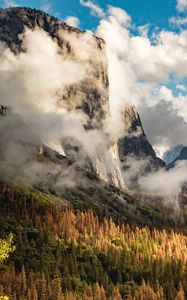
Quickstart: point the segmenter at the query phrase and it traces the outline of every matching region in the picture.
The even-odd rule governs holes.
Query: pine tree
[[[184,290],[181,283],[180,284],[179,290],[175,299],[176,300],[185,300],[185,295]]]
[[[32,284],[31,289],[32,294],[32,298],[30,299],[34,300],[38,300],[38,295],[37,291],[36,286],[35,284]]]
[[[118,288],[114,288],[112,293],[111,300],[122,300],[122,298]]]
[[[38,279],[36,283],[38,292],[38,295],[39,299],[44,300],[47,298],[47,286],[45,276],[43,272],[41,278]]]
[[[105,291],[103,287],[102,286],[100,290],[101,300],[106,300],[106,295]]]
[[[59,279],[58,277],[54,279],[51,284],[51,300],[60,300],[61,296],[61,282],[60,277]]]
[[[24,265],[23,264],[21,271],[21,279],[22,291],[24,295],[27,289],[26,274]]]

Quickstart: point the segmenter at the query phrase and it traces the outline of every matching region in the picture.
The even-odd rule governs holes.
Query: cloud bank
[[[76,113],[71,113],[60,103],[65,87],[77,84],[91,71],[85,62],[93,58],[96,54],[94,46],[90,41],[89,33],[78,41],[73,35],[69,40],[71,47],[77,50],[75,54],[76,61],[61,54],[61,50],[55,42],[44,32],[38,29],[33,32],[27,29],[22,38],[24,51],[16,56],[2,44],[0,44],[0,55],[2,63],[0,67],[0,95],[1,103],[11,108],[10,116],[1,119],[0,133],[2,138],[1,151],[3,159],[1,164],[1,176],[6,172],[13,178],[19,174],[28,181],[31,173],[34,181],[38,176],[50,180],[51,167],[46,166],[45,171],[42,164],[35,160],[35,148],[40,144],[47,144],[68,138],[77,140],[83,147],[83,151],[94,157],[96,152],[105,153],[99,160],[105,159],[105,165],[111,166],[112,162],[111,156],[105,152],[108,146],[102,134],[96,130],[86,133],[82,124],[82,119],[87,117]],[[159,151],[163,152],[175,144],[187,143],[186,130],[187,115],[185,87],[181,80],[187,75],[187,63],[186,59],[187,43],[187,31],[182,31],[178,34],[170,31],[162,31],[149,36],[147,26],[137,30],[137,34],[132,34],[134,27],[130,16],[123,9],[109,6],[108,11],[100,16],[104,16],[97,29],[97,34],[105,39],[107,53],[110,85],[109,86],[110,116],[108,122],[108,129],[112,142],[117,141],[120,136],[125,134],[125,130],[122,116],[126,107],[134,104],[140,112],[146,132],[150,140]],[[179,166],[170,172],[164,171],[159,171],[160,177],[153,174],[146,178],[143,173],[139,180],[140,186],[147,190],[146,181],[150,183],[150,191],[155,192],[156,186],[153,182],[158,182],[157,189],[164,193],[169,190],[173,193],[178,193],[187,173],[185,164]],[[134,177],[134,171],[144,168],[146,161],[131,163],[133,168],[124,176]],[[171,77],[175,78],[176,88],[180,91],[176,96],[168,86]],[[51,171],[55,174],[60,174],[60,178],[64,178],[59,165]],[[69,168],[72,181],[73,168]],[[3,162],[9,161],[9,169]],[[69,36],[59,32],[63,38]],[[173,182],[176,174],[177,179],[174,185]],[[85,160],[84,154],[79,160]],[[66,171],[64,177],[68,178]],[[26,168],[20,168],[23,164]],[[163,186],[161,188],[161,176]]]
[[[1,61],[0,72],[0,94],[1,104],[8,107],[8,115],[0,118],[0,129],[1,143],[0,147],[1,159],[0,177],[20,182],[45,185],[46,182],[62,188],[64,183],[75,184],[81,179],[81,172],[89,168],[98,173],[105,181],[116,172],[121,172],[118,168],[118,162],[113,159],[104,131],[92,126],[90,130],[85,130],[85,126],[88,126],[89,118],[81,108],[85,95],[81,88],[81,84],[86,80],[87,88],[96,93],[101,93],[102,99],[98,99],[98,105],[102,104],[105,109],[104,100],[107,100],[103,90],[103,75],[97,73],[106,71],[101,67],[104,62],[101,49],[97,45],[98,40],[88,33],[84,33],[77,37],[77,34],[58,31],[59,38],[71,47],[71,52],[66,53],[65,48],[61,49],[55,41],[50,38],[46,32],[36,28],[33,32],[27,28],[22,36],[22,52],[16,55],[9,50],[5,45],[0,44],[0,57]],[[56,156],[49,148],[55,150],[62,156],[59,165],[44,164],[36,159],[39,153],[44,151]],[[68,93],[68,99],[64,100],[68,87],[73,92],[72,97]],[[75,176],[79,168],[79,179]],[[98,120],[97,109],[93,108]],[[95,64],[91,64],[94,58]],[[90,82],[91,78],[95,83]]]
[[[108,17],[101,20],[97,30],[97,34],[105,39],[107,46],[107,53],[109,64],[110,92],[110,100],[112,119],[113,124],[117,124],[122,109],[128,105],[136,105],[139,111],[147,134],[154,147],[166,150],[178,143],[187,143],[186,132],[187,111],[186,107],[187,95],[178,93],[176,96],[168,86],[172,78],[176,78],[172,83],[176,85],[176,89],[182,85],[182,81],[187,75],[187,63],[186,59],[187,51],[187,31],[183,30],[179,34],[169,31],[161,31],[148,36],[147,28],[138,34],[131,33],[134,27],[131,21],[130,16],[119,8],[108,7]],[[155,116],[155,122],[149,118],[150,111],[154,111],[151,117]],[[118,126],[119,131],[121,126]]]
[[[96,4],[92,1],[90,1],[80,0],[80,4],[84,6],[89,8],[92,15],[95,16],[102,18],[105,17],[105,14],[103,10],[100,6]]]
[[[186,88],[183,83],[183,79],[187,76],[187,63],[186,59],[187,51],[187,31],[182,30],[178,33],[164,30],[148,35],[148,24],[140,28],[135,28],[130,16],[124,11],[119,8],[113,7],[109,7],[107,13],[107,17],[101,20],[96,32],[97,34],[105,39],[107,46],[107,54],[109,66],[110,102],[111,119],[110,121],[111,131],[114,137],[119,137],[124,130],[124,126],[123,122],[120,123],[122,112],[130,105],[135,105],[140,113],[144,128],[149,140],[152,143],[158,155],[163,156],[166,150],[180,143],[187,144],[187,101]],[[130,187],[135,177],[138,182],[140,188],[145,191],[166,195],[171,202],[177,200],[174,195],[178,195],[182,185],[187,178],[187,167],[185,163],[180,164],[170,171],[162,170],[157,173],[151,173],[147,176],[145,171],[150,161],[145,159],[138,160],[133,157],[129,157],[126,162],[129,167],[124,173],[124,177],[127,183]],[[171,81],[178,93],[175,96],[173,91],[169,86]]]
[[[86,66],[67,58],[61,55],[60,50],[56,43],[42,30],[38,29],[34,31],[26,30],[22,37],[24,51],[17,55],[13,54],[5,45],[0,44],[0,57],[1,61],[0,72],[0,94],[1,104],[8,106],[8,116],[0,118],[0,127],[1,143],[0,147],[1,157],[1,163],[0,176],[9,178],[7,180],[23,180],[27,182],[37,182],[38,178],[44,181],[49,177],[50,172],[60,174],[59,167],[55,166],[51,172],[51,167],[36,161],[37,147],[40,145],[62,140],[64,136],[72,136],[72,130],[76,134],[83,131],[79,116],[69,112],[60,105],[60,99],[63,94],[65,86],[74,84],[83,79],[86,73]]]
[[[69,26],[78,27],[80,25],[80,21],[77,17],[73,16],[68,16],[66,20],[65,21]]]
[[[49,2],[44,0],[42,5],[41,9],[47,13],[49,13],[52,7],[52,3]]]
[[[4,1],[4,6],[7,7],[14,7],[18,6],[15,0],[4,0],[3,3]]]
[[[182,12],[186,10],[187,8],[187,0],[177,0],[177,10],[180,12]]]

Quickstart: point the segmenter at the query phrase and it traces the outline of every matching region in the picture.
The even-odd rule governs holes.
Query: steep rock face
[[[28,8],[20,8],[16,7],[7,9],[0,10],[0,41],[4,43],[17,55],[24,50],[20,37],[24,32],[26,28],[33,30],[39,28],[47,32],[52,39],[57,43],[61,50],[61,55],[67,59],[87,65],[88,71],[84,79],[77,84],[66,86],[63,91],[63,95],[59,95],[59,106],[64,108],[72,112],[82,112],[85,116],[82,121],[85,129],[88,130],[92,129],[100,130],[105,137],[105,122],[109,115],[108,86],[108,82],[107,61],[105,51],[105,42],[101,39],[69,26],[65,23],[43,12]],[[101,153],[100,149],[96,149],[92,157],[87,157],[86,153],[82,150],[78,140],[72,139],[65,140],[63,141],[53,140],[49,142],[43,141],[44,146],[39,146],[39,153],[43,155],[48,155],[61,163],[60,159],[64,160],[67,159],[67,164],[72,163],[79,157],[81,152],[82,157],[81,164],[83,168],[90,168],[97,176],[106,181],[111,182],[116,185],[124,188],[125,186],[119,165],[118,151],[114,151],[115,145],[110,146]],[[82,160],[85,160],[84,164],[82,164]],[[87,52],[84,56],[82,53]]]
[[[106,140],[105,147],[99,144],[91,156],[87,155],[77,139],[54,140],[48,141],[40,141],[39,150],[40,154],[49,156],[62,165],[68,165],[76,162],[77,158],[80,160],[82,169],[88,168],[97,176],[103,180],[110,182],[119,187],[126,188],[121,170],[121,166],[128,156],[132,156],[138,159],[149,159],[150,163],[146,168],[146,171],[158,170],[158,168],[165,166],[164,162],[157,157],[152,147],[146,138],[140,118],[135,108],[131,107],[127,108],[124,114],[124,137],[119,140],[118,145],[109,141],[105,132],[105,128],[106,122],[110,114],[109,109],[109,97],[107,64],[107,60],[105,50],[105,43],[102,39],[89,35],[85,32],[72,27],[61,21],[43,12],[28,8],[16,8],[0,9],[0,41],[4,43],[10,48],[13,53],[18,54],[24,50],[20,37],[24,32],[26,28],[32,30],[39,28],[47,32],[52,39],[57,43],[60,48],[60,54],[67,60],[69,59],[87,65],[88,71],[85,77],[79,83],[72,85],[67,85],[63,90],[63,94],[59,94],[58,106],[73,112],[81,112],[85,116],[82,121],[84,128],[88,131],[92,129],[100,131]],[[5,112],[2,105],[0,113],[4,116]]]
[[[187,161],[187,147],[185,146],[183,146],[178,155],[173,161],[168,164],[168,169],[175,167],[176,163],[182,161]]]
[[[5,116],[6,116],[7,112],[7,107],[3,105],[0,104],[0,115]]]
[[[178,160],[187,160],[187,147],[184,147],[181,151],[179,157],[178,155]]]
[[[89,72],[88,77],[83,80],[79,86],[66,86],[66,92],[62,96],[63,106],[72,111],[72,110],[81,109],[89,118],[85,126],[89,128],[101,128],[108,112],[108,85],[107,64],[105,52],[105,43],[101,38],[93,37],[91,42],[93,47],[95,46],[98,56],[83,58],[84,62],[89,63],[92,72]],[[86,33],[68,25],[64,22],[57,19],[41,11],[28,8],[22,8],[14,7],[16,8],[0,9],[0,41],[5,43],[15,53],[23,52],[20,36],[26,28],[33,30],[37,28],[40,28],[47,32],[58,44],[62,50],[62,55],[73,59],[76,61],[81,59],[75,55],[74,50],[73,50],[68,39],[68,34],[72,35],[72,40],[81,38],[81,36],[86,35]]]
[[[125,136],[119,140],[118,145],[119,153],[119,157],[121,162],[125,162],[126,158],[130,156],[136,159],[145,159],[149,160],[149,164],[146,167],[146,171],[156,171],[161,167],[165,167],[165,163],[161,159],[157,157],[155,152],[152,146],[149,142],[144,131],[140,117],[135,107],[131,106],[131,107],[127,108],[124,114],[124,126]]]
[[[163,158],[167,165],[168,165],[174,161],[180,154],[181,150],[185,147],[183,146],[185,145],[179,144],[177,145],[171,149],[170,149],[164,154]]]

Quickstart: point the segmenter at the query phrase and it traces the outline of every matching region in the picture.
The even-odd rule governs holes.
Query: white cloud
[[[66,20],[65,21],[69,26],[78,27],[80,23],[80,22],[79,18],[72,16],[68,16]]]
[[[119,135],[126,131],[121,117],[126,105],[133,104],[138,106],[146,132],[150,138],[152,143],[162,151],[175,144],[187,142],[185,121],[187,121],[187,96],[183,95],[174,96],[172,92],[167,86],[171,73],[180,78],[187,76],[187,31],[183,31],[178,34],[167,31],[162,31],[154,35],[154,41],[146,34],[144,28],[140,35],[132,35],[131,30],[131,18],[124,10],[110,6],[108,10],[109,15],[100,22],[97,33],[105,39],[109,66],[110,94],[110,108],[111,116],[109,128],[114,138],[118,139]],[[0,49],[1,58],[0,73],[0,85],[1,97],[7,106],[12,107],[12,112],[21,117],[35,136],[42,140],[49,140],[62,136],[62,130],[66,134],[68,130],[81,139],[86,140],[87,150],[91,150],[90,141],[98,140],[98,134],[92,135],[87,138],[80,132],[84,128],[76,125],[69,129],[69,122],[65,122],[67,130],[63,130],[64,109],[62,110],[57,107],[59,97],[65,85],[73,84],[85,77],[85,71],[82,67],[84,62],[96,57],[94,42],[88,33],[77,40],[74,34],[69,40],[71,45],[76,51],[76,58],[81,64],[76,63],[70,60],[66,61],[59,53],[58,45],[53,42],[46,33],[36,29],[35,33],[27,30],[23,37],[23,45],[26,51],[16,56],[6,49]],[[5,155],[11,157],[11,163],[16,161],[15,154],[22,160],[19,153],[23,153],[18,147],[16,151],[11,147],[7,147]],[[14,140],[8,137],[8,144],[15,140],[14,126],[10,126],[14,119],[2,118],[1,122],[5,122],[11,128],[10,135]],[[179,170],[176,190],[184,176]],[[170,189],[168,175],[163,172],[162,176],[168,183],[167,189]],[[153,191],[154,191],[154,180],[148,177]],[[19,137],[30,139],[29,135],[20,134]],[[90,1],[81,1],[85,4],[94,3]],[[164,182],[159,176],[155,181]],[[156,191],[161,184],[157,182]],[[23,129],[18,123],[19,130]],[[176,179],[174,174],[171,181]],[[142,187],[145,182],[141,181]],[[104,57],[100,57],[102,62]],[[7,140],[7,136],[3,137]]]
[[[77,76],[80,72],[80,78],[84,76],[85,70],[85,66],[81,67],[82,65],[71,60],[65,60],[58,52],[59,50],[57,44],[43,31],[38,29],[34,31],[27,30],[22,38],[23,42],[23,47],[26,53],[20,53],[20,56],[15,56],[7,50],[2,51],[2,47],[0,44],[1,56],[0,78],[1,78],[0,89],[2,98],[6,99],[7,105],[12,107],[13,110],[20,105],[23,105],[23,112],[24,110],[24,103],[28,104],[27,102],[34,107],[43,112],[56,112],[57,95],[56,98],[52,95],[56,90],[63,89],[64,86],[72,83],[77,82]],[[21,86],[25,86],[28,94],[24,94],[24,90]],[[16,85],[20,88],[15,92]],[[7,71],[7,76],[5,76],[5,68]],[[10,90],[5,86],[11,86]],[[36,78],[36,73],[37,75],[37,81]],[[9,85],[7,84],[9,80]]]
[[[168,203],[171,202],[177,206],[178,206],[178,194],[180,193],[182,185],[187,179],[187,164],[184,160],[183,162],[179,162],[174,168],[168,171],[164,169],[162,169],[159,171],[155,173],[148,174],[147,176],[144,176],[139,179],[139,183],[141,187],[144,190],[149,192],[156,193],[159,195],[163,195],[166,196],[165,199]]]
[[[63,141],[66,146],[68,140],[81,148],[80,152],[76,154],[77,158],[75,164],[79,164],[85,168],[85,162],[90,158],[97,173],[101,178],[108,180],[111,175],[120,186],[124,186],[117,160],[114,156],[114,150],[110,149],[103,132],[98,129],[85,131],[84,125],[91,120],[83,111],[78,109],[86,99],[85,92],[75,86],[76,92],[69,96],[69,86],[82,83],[85,79],[86,85],[89,89],[93,88],[102,94],[102,100],[103,109],[107,108],[108,93],[103,82],[103,77],[99,75],[99,79],[95,82],[95,70],[103,71],[105,66],[105,52],[98,47],[98,40],[87,32],[78,36],[74,32],[70,33],[63,30],[59,33],[59,37],[64,42],[69,42],[73,55],[62,55],[58,44],[50,38],[48,34],[40,29],[35,29],[35,31],[27,30],[20,37],[24,51],[15,55],[0,42],[0,98],[11,111],[6,118],[0,118],[0,134],[1,138],[0,149],[0,157],[4,157],[1,162],[0,175],[7,176],[10,180],[14,178],[21,181],[38,183],[38,179],[42,179],[42,183],[49,179],[50,174],[54,174],[54,178],[58,178],[59,187],[65,184],[60,173],[67,173],[66,180],[76,183],[72,165],[68,169],[61,166],[54,167],[52,171],[50,166],[43,165],[35,160],[36,146],[44,144],[55,149],[62,148],[58,152],[63,153],[62,149]],[[94,118],[98,119],[97,110],[94,106]],[[68,96],[69,101],[63,101],[63,96]],[[69,154],[65,146],[64,153]],[[95,126],[99,122],[95,120]]]
[[[60,49],[56,42],[51,39],[48,34],[40,29],[34,31],[30,30],[25,30],[24,34],[20,37],[24,51],[16,55],[12,52],[4,45],[0,42],[0,96],[2,104],[12,108],[6,119],[0,118],[0,133],[1,139],[0,150],[2,159],[1,163],[0,178],[3,173],[11,180],[12,178],[26,180],[23,182],[36,182],[40,177],[45,181],[50,173],[54,173],[59,171],[55,168],[49,171],[48,166],[45,167],[35,160],[36,147],[41,144],[48,144],[56,140],[60,146],[64,135],[68,136],[67,132],[73,131],[73,128],[77,128],[77,136],[81,136],[81,123],[78,114],[74,115],[69,113],[65,108],[60,105],[60,100],[65,92],[65,88],[70,85],[75,84],[84,78],[87,69],[85,65],[60,54]]]
[[[113,16],[120,24],[126,26],[130,24],[131,20],[131,18],[126,11],[118,7],[109,6],[108,9],[108,11],[109,15]]]
[[[171,17],[169,20],[169,21],[171,25],[180,27],[186,25],[187,23],[187,17]]]
[[[150,25],[151,24],[146,24],[144,25],[140,26],[139,25],[138,30],[141,36],[147,37]]]
[[[101,20],[97,30],[97,34],[105,39],[107,46],[107,52],[109,67],[111,121],[110,125],[113,135],[117,137],[120,133],[125,131],[123,122],[120,124],[121,115],[127,105],[132,104],[136,106],[140,112],[145,130],[150,140],[160,151],[176,144],[181,143],[187,143],[186,131],[187,129],[185,123],[187,120],[187,96],[183,95],[174,96],[171,90],[167,86],[168,81],[169,83],[172,74],[180,83],[183,78],[187,76],[187,31],[184,30],[179,33],[168,31],[163,31],[155,33],[153,37],[149,37],[146,32],[134,35],[131,31],[131,26],[126,26],[125,22],[122,22],[115,10],[110,8],[108,17],[103,20]],[[128,17],[125,19],[130,20]]]
[[[177,0],[177,10],[180,12],[185,11],[187,8],[187,0]]]
[[[51,10],[52,6],[52,3],[48,2],[49,1],[44,1],[42,6],[41,9],[47,13]]]
[[[100,6],[96,4],[92,1],[90,1],[80,0],[80,4],[89,8],[90,8],[91,14],[98,17],[102,18],[106,15],[105,14],[103,10]]]
[[[18,6],[16,2],[17,1],[11,0],[4,0],[4,3],[5,7],[14,7]]]
[[[177,89],[182,91],[185,92],[187,91],[186,87],[184,85],[180,84],[179,83],[176,87]]]
[[[173,91],[166,86],[158,83],[157,85],[148,91],[141,103],[139,103],[139,110],[143,124],[149,140],[154,147],[158,149],[161,154],[164,148],[166,150],[178,144],[182,143],[187,145],[187,137],[186,133],[187,129],[187,96],[180,93],[174,97]],[[179,85],[178,88],[183,89],[184,87],[183,85]]]

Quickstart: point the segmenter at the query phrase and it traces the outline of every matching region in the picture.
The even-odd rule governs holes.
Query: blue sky
[[[135,0],[109,0],[107,1],[100,0],[92,2],[98,5],[106,11],[107,5],[119,6],[124,9],[131,15],[133,22],[137,25],[143,25],[147,23],[151,24],[151,26],[156,27],[167,29],[169,28],[169,24],[168,20],[173,16],[179,15],[183,17],[184,13],[179,13],[176,9],[176,0]],[[7,6],[11,4],[16,4],[20,6],[27,6],[36,8],[40,9],[47,5],[49,9],[49,13],[57,16],[62,19],[66,19],[66,17],[70,15],[78,17],[81,21],[80,26],[83,29],[93,29],[97,26],[98,22],[98,17],[89,14],[89,8],[81,5],[79,0],[51,0],[47,1],[43,0],[6,0],[0,0],[0,6],[3,7]]]

